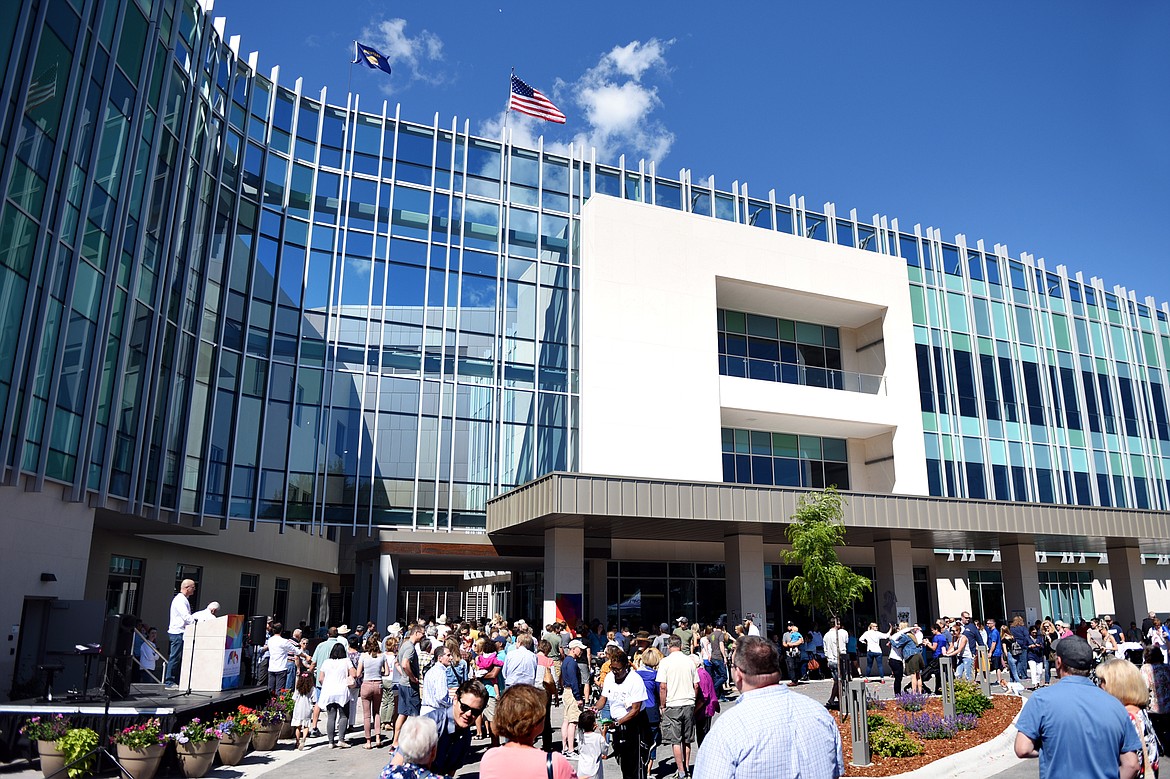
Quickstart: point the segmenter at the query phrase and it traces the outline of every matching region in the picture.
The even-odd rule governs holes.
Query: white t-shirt
[[[881,653],[881,640],[891,638],[890,634],[881,632],[875,629],[870,629],[863,633],[859,638],[859,643],[863,644],[867,652],[877,653]]]
[[[602,694],[610,706],[611,717],[615,720],[619,720],[627,715],[632,705],[636,703],[645,703],[648,699],[646,688],[642,677],[631,670],[627,675],[624,681],[619,684],[613,673],[607,674],[603,687]]]
[[[140,666],[145,669],[153,671],[157,663],[159,655],[154,646],[147,641],[143,641],[139,648],[137,659]]]
[[[268,668],[269,673],[280,673],[286,671],[291,656],[300,652],[299,644],[276,633],[269,638],[266,644],[269,653]]]
[[[603,755],[608,754],[609,750],[607,743],[598,731],[579,733],[578,738],[578,745],[579,759],[577,767],[577,775],[584,777],[594,777],[602,775],[601,760]]]
[[[825,655],[830,663],[836,665],[838,661],[839,656],[846,653],[848,645],[848,632],[842,628],[832,629],[825,633],[823,638]]]
[[[190,604],[188,598],[181,592],[175,595],[172,601],[169,614],[168,633],[173,634],[182,634],[187,626],[193,621]]]
[[[699,681],[696,667],[689,656],[680,651],[672,651],[659,662],[654,680],[659,683],[665,683],[667,687],[667,698],[665,703],[666,707],[695,706],[695,686]]]

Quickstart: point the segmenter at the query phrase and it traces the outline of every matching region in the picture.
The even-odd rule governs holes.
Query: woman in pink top
[[[711,721],[719,706],[713,679],[705,664],[700,661],[697,656],[692,655],[692,660],[696,663],[699,682],[699,694],[696,699],[694,719],[696,732],[697,746],[701,747],[703,741],[711,726]]]
[[[577,775],[568,760],[558,753],[546,753],[532,745],[544,729],[546,696],[543,691],[529,685],[516,685],[506,690],[499,700],[493,722],[493,730],[509,740],[505,745],[487,750],[480,763],[479,779],[546,779],[549,774],[547,760],[552,760],[552,775],[554,779],[576,779]]]

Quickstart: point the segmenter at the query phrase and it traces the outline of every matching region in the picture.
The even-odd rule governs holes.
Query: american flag
[[[566,122],[566,117],[544,94],[530,86],[514,75],[511,75],[511,91],[509,103],[509,109],[543,120],[562,124]]]

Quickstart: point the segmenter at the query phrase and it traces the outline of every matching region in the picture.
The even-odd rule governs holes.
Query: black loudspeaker
[[[137,622],[136,616],[128,614],[111,614],[106,616],[101,639],[101,654],[106,657],[132,657],[134,646],[134,632]]]
[[[249,644],[256,646],[266,643],[267,621],[267,616],[254,616],[250,618],[249,633]]]
[[[134,661],[130,655],[105,658],[105,676],[103,684],[104,690],[109,696],[111,700],[122,700],[130,697],[132,675],[134,667]]]

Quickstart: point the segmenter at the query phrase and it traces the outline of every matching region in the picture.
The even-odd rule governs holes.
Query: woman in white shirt
[[[866,676],[871,678],[875,675],[873,671],[874,665],[877,665],[879,681],[884,682],[883,654],[881,645],[881,641],[890,638],[890,632],[879,632],[877,622],[871,622],[868,628],[858,639],[859,643],[864,646],[866,653]]]
[[[1166,634],[1163,628],[1161,620],[1156,617],[1153,620],[1153,625],[1148,632],[1147,637],[1148,637],[1150,646],[1163,647],[1166,643]]]
[[[157,631],[154,627],[147,631],[145,640],[141,642],[136,659],[139,666],[138,674],[138,682],[155,682],[153,675],[160,656],[156,649]]]
[[[624,654],[614,653],[610,658],[610,672],[605,679],[601,697],[593,707],[594,711],[602,710],[607,702],[613,720],[614,754],[622,770],[623,779],[639,779],[647,763],[651,746],[649,722],[646,714],[642,709],[648,699],[646,688],[641,676],[630,672],[629,662]]]
[[[356,680],[358,671],[348,658],[347,648],[338,642],[331,648],[329,659],[324,662],[318,674],[321,687],[318,705],[328,711],[327,730],[326,734],[331,747],[350,748],[344,738],[348,728],[352,684],[351,679]]]

